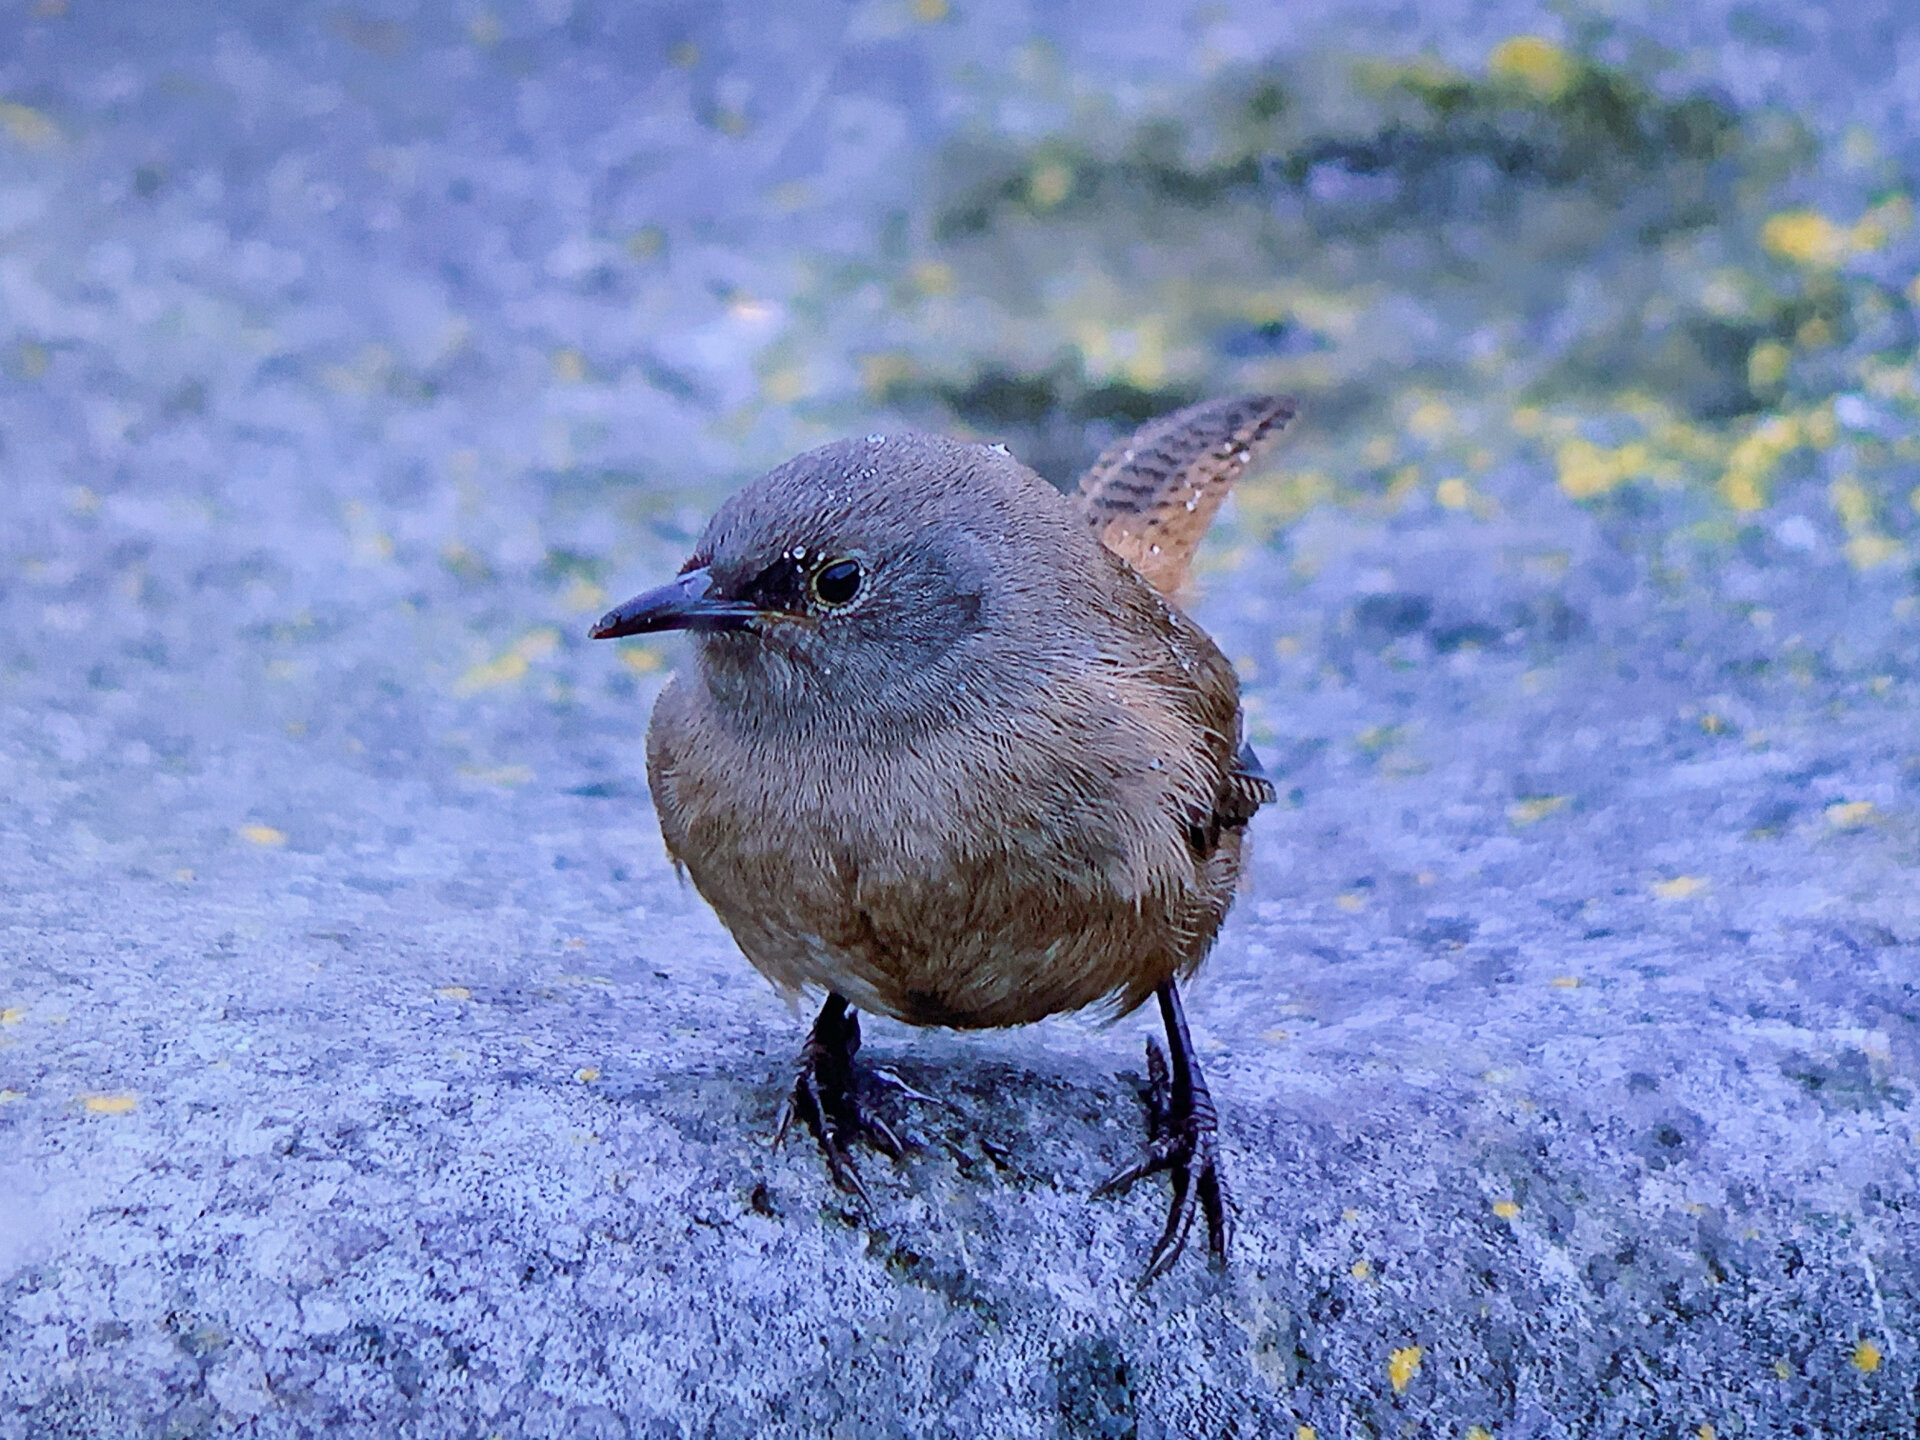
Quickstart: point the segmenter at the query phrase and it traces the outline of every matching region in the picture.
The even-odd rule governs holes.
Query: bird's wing
[[[1107,449],[1081,477],[1077,500],[1081,512],[1104,546],[1125,559],[1162,594],[1173,595],[1184,581],[1195,550],[1234,480],[1275,440],[1297,410],[1291,398],[1246,396],[1203,402],[1155,419]]]

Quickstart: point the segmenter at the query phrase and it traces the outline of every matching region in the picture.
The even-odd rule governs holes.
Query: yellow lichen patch
[[[0,102],[0,126],[13,141],[23,145],[35,147],[49,144],[58,138],[58,128],[42,113],[28,106],[14,102]]]
[[[1656,898],[1663,901],[1678,901],[1687,899],[1705,890],[1708,886],[1708,881],[1702,877],[1691,875],[1680,875],[1667,880],[1653,883],[1650,888]]]
[[[1165,327],[1157,322],[1146,320],[1131,326],[1114,326],[1103,323],[1089,323],[1075,327],[1074,340],[1090,373],[1121,380],[1143,388],[1151,388],[1163,383],[1166,376],[1168,347]]]
[[[1829,500],[1850,536],[1845,549],[1850,562],[1859,570],[1871,569],[1900,557],[1905,552],[1900,542],[1881,532],[1877,524],[1877,505],[1874,497],[1858,479],[1848,476],[1833,481],[1829,487]]]
[[[277,848],[285,846],[288,838],[285,832],[268,825],[255,823],[240,827],[238,833],[241,838],[254,845],[266,848]]]
[[[1703,1422],[1696,1431],[1696,1440],[1717,1440],[1717,1432],[1714,1426],[1708,1422]]]
[[[1838,265],[1851,251],[1851,233],[1815,210],[1803,208],[1779,213],[1769,218],[1762,227],[1761,244],[1768,253],[1804,266],[1828,268]]]
[[[1645,477],[1651,468],[1652,456],[1648,446],[1641,442],[1632,442],[1616,448],[1602,447],[1584,439],[1574,438],[1561,445],[1556,452],[1557,479],[1563,492],[1574,500],[1586,500],[1605,494],[1630,479]]]
[[[1519,1215],[1521,1207],[1515,1201],[1502,1199],[1493,1203],[1492,1210],[1497,1217],[1506,1220],[1512,1220]]]
[[[1763,420],[1737,442],[1729,453],[1720,485],[1722,497],[1737,510],[1751,512],[1764,508],[1768,502],[1768,484],[1781,459],[1802,444],[1805,438],[1803,426],[1796,416],[1774,415]]]
[[[1435,498],[1442,507],[1453,510],[1464,510],[1472,504],[1472,492],[1466,481],[1459,477],[1450,477],[1440,481],[1436,487]]]
[[[495,659],[469,669],[455,684],[455,693],[464,697],[484,690],[516,683],[525,677],[532,662],[545,657],[556,649],[560,638],[558,632],[550,628],[541,628],[529,633]]]
[[[1369,1279],[1372,1275],[1372,1268],[1370,1262],[1364,1257],[1353,1262],[1350,1267],[1349,1272],[1353,1278],[1361,1280]]]
[[[1508,807],[1507,819],[1518,828],[1534,824],[1556,813],[1567,804],[1569,797],[1565,795],[1527,797]]]
[[[1455,424],[1453,411],[1443,401],[1429,400],[1419,405],[1408,418],[1408,428],[1417,437],[1430,441],[1440,438],[1453,429]]]
[[[1513,36],[1495,47],[1488,59],[1488,72],[1496,78],[1515,81],[1540,100],[1550,102],[1559,99],[1572,84],[1578,73],[1579,63],[1563,49],[1543,37],[1532,35]]]
[[[1472,1424],[1465,1433],[1464,1440],[1493,1440],[1492,1433],[1487,1427]]]
[[[763,384],[763,392],[772,403],[784,405],[793,403],[809,393],[810,385],[805,366],[795,364],[781,367],[768,374]]]
[[[1777,1379],[1784,1380],[1792,1378],[1793,1372],[1791,1364],[1783,1359],[1774,1361],[1773,1370]]]
[[[914,265],[911,274],[914,285],[922,292],[929,295],[946,295],[955,291],[956,277],[951,266],[942,262],[926,261]]]
[[[1884,1355],[1879,1347],[1872,1339],[1862,1339],[1856,1346],[1851,1357],[1853,1365],[1864,1374],[1872,1374],[1879,1369]]]
[[[1773,390],[1785,381],[1791,356],[1789,348],[1777,341],[1768,340],[1755,345],[1748,355],[1747,376],[1750,387],[1756,390]]]
[[[950,13],[950,6],[947,0],[913,0],[913,12],[916,20],[924,24],[934,24],[946,19]]]
[[[1844,550],[1850,563],[1858,570],[1869,570],[1899,559],[1904,555],[1904,547],[1896,540],[1883,534],[1872,533],[1855,536],[1846,543]]]
[[[1875,508],[1873,498],[1860,482],[1852,477],[1844,477],[1831,482],[1828,491],[1830,503],[1850,532],[1871,528],[1875,520]]]
[[[1336,897],[1336,904],[1342,910],[1349,913],[1358,913],[1366,907],[1367,897],[1363,892],[1352,891],[1342,893]]]
[[[1377,758],[1404,738],[1404,731],[1400,726],[1382,725],[1370,727],[1356,736],[1356,743],[1363,752]]]
[[[1319,471],[1307,470],[1253,481],[1237,488],[1235,496],[1242,515],[1252,524],[1263,529],[1276,529],[1292,523],[1335,494],[1335,486],[1327,475]]]
[[[28,1012],[28,1007],[22,1006],[14,1006],[0,1009],[0,1025],[16,1025],[22,1023]]]
[[[1561,975],[1553,977],[1548,981],[1552,988],[1568,989],[1579,988],[1582,983],[1580,977],[1573,975]]]
[[[650,646],[636,645],[622,647],[619,652],[621,661],[636,674],[650,674],[659,670],[664,662],[659,652]]]
[[[1912,201],[1906,195],[1898,195],[1875,206],[1847,232],[1847,245],[1850,252],[1856,254],[1872,253],[1885,248],[1893,234],[1903,232],[1912,225]]]
[[[1396,1394],[1404,1392],[1421,1365],[1424,1352],[1422,1347],[1415,1345],[1395,1349],[1389,1357],[1387,1366],[1389,1379]]]
[[[1831,405],[1823,405],[1805,413],[1800,419],[1805,443],[1809,446],[1821,450],[1831,449],[1838,441],[1839,435],[1838,424]]]
[[[456,1001],[465,1001],[472,999],[472,992],[468,987],[456,985],[446,985],[436,988],[434,993],[443,998]]]
[[[916,373],[915,363],[910,356],[897,352],[882,352],[860,356],[857,362],[863,388],[870,397],[881,398],[895,387],[911,380]]]
[[[0,1104],[8,1104],[24,1098],[25,1092],[9,1088],[0,1088]]]
[[[123,1115],[133,1112],[137,1104],[136,1097],[130,1094],[88,1094],[81,1097],[83,1106],[88,1113],[107,1115]]]
[[[1062,203],[1072,191],[1074,180],[1073,170],[1067,165],[1057,160],[1047,160],[1034,167],[1028,177],[1027,190],[1029,202],[1038,210],[1052,209]]]
[[[1827,806],[1824,813],[1827,822],[1836,829],[1847,830],[1857,829],[1871,822],[1876,816],[1876,805],[1870,801],[1838,802]]]
[[[589,1066],[578,1069],[574,1072],[574,1079],[580,1083],[591,1083],[600,1079],[601,1071],[598,1067]]]
[[[1295,1440],[1318,1440],[1316,1427],[1308,1424],[1301,1424],[1296,1428]]]
[[[1796,345],[1805,350],[1818,350],[1831,345],[1835,338],[1832,326],[1823,316],[1813,316],[1804,321],[1796,328],[1794,337]]]

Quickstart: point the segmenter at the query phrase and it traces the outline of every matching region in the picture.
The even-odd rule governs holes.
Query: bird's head
[[[839,716],[903,724],[952,706],[954,684],[993,657],[1017,612],[1058,609],[1059,561],[1091,549],[1094,543],[1057,493],[1001,449],[911,434],[844,441],[799,456],[739,490],[720,507],[676,579],[612,609],[591,631],[597,639],[677,629],[693,632],[703,680],[725,706],[755,724],[810,725]]]

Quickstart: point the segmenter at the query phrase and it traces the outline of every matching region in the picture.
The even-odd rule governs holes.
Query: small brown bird
[[[860,1041],[856,1007],[922,1026],[1001,1028],[1110,1000],[1121,1014],[1158,995],[1172,1066],[1148,1043],[1152,1136],[1142,1157],[1099,1188],[1112,1193],[1153,1172],[1172,1172],[1173,1207],[1142,1284],[1172,1266],[1201,1207],[1214,1255],[1224,1261],[1229,1225],[1211,1101],[1194,1056],[1176,986],[1205,958],[1234,896],[1248,820],[1274,792],[1243,739],[1237,677],[1217,647],[1171,600],[1226,490],[1295,413],[1290,400],[1248,397],[1199,404],[1151,423],[1101,456],[1068,499],[1000,448],[920,435],[845,440],[799,456],[735,493],[716,513],[677,579],[611,610],[591,632],[600,639],[678,628],[693,631],[695,664],[660,693],[647,735],[648,778],[666,845],[755,966],[785,992],[825,991],[789,1106],[816,1134],[837,1184],[866,1198],[847,1151],[858,1138],[897,1158],[903,1150],[891,1127],[862,1105],[852,1061]]]

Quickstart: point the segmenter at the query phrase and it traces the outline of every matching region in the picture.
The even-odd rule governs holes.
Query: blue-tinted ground
[[[1035,5],[326,7],[8,3],[0,37],[0,1436],[381,1433],[424,1435],[1911,1435],[1919,1422],[1920,628],[1914,185],[1920,170],[1920,31],[1906,6]],[[644,789],[639,736],[676,646],[588,646],[591,615],[672,570],[718,495],[817,439],[917,423],[1003,440],[1060,479],[1133,420],[1191,397],[1257,388],[1299,393],[1307,418],[1221,522],[1196,610],[1242,667],[1255,733],[1287,801],[1259,818],[1250,883],[1188,1005],[1224,1119],[1240,1228],[1224,1282],[1192,1257],[1143,1299],[1133,1291],[1165,1194],[1088,1198],[1138,1142],[1141,1017],[966,1037],[870,1022],[867,1054],[946,1102],[893,1112],[918,1147],[903,1165],[865,1160],[877,1223],[856,1223],[806,1145],[766,1145],[802,1028],[667,867]]]

